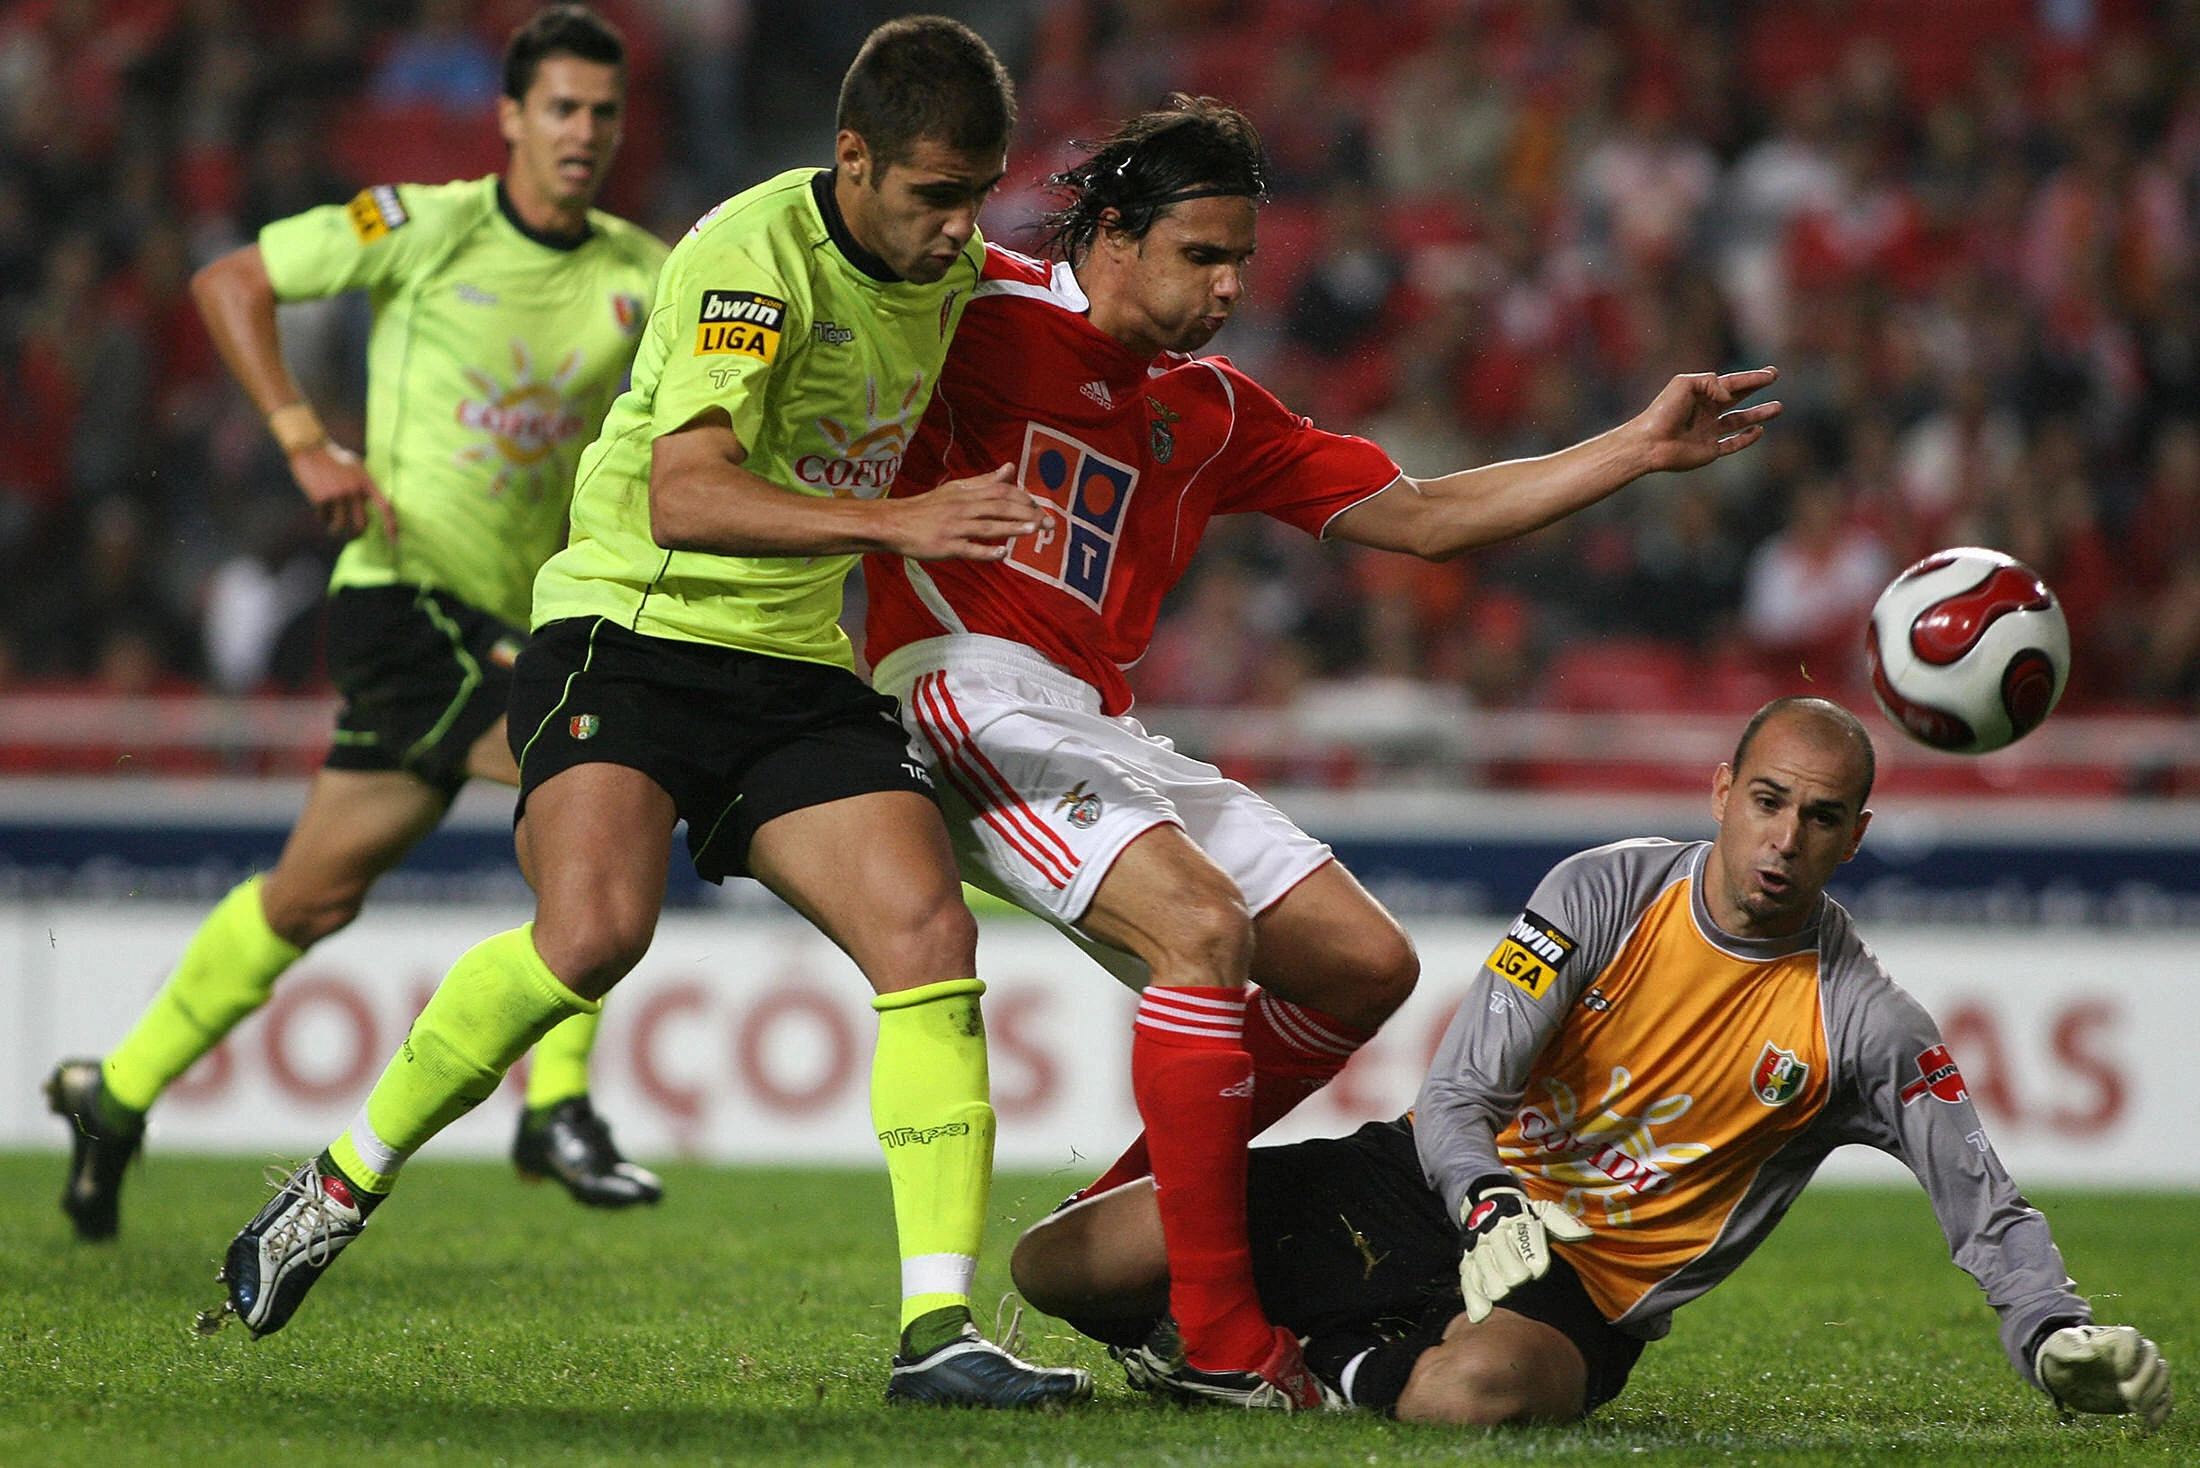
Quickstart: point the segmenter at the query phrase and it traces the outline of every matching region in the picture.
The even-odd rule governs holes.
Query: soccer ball
[[[1873,608],[1866,639],[1873,693],[1889,719],[1917,741],[1939,750],[1977,755],[2002,748],[2036,728],[2056,705],[2067,683],[2070,655],[2068,626],[2059,601],[2036,573],[2010,556],[1992,549],[1965,547],[1939,551],[1905,570],[1882,591]]]

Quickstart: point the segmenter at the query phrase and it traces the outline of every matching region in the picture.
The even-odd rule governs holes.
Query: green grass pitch
[[[1626,1394],[1580,1427],[1482,1433],[1411,1427],[1363,1415],[1290,1418],[1169,1409],[1129,1391],[1106,1356],[1052,1320],[1026,1317],[1027,1354],[1090,1367],[1102,1386],[1091,1408],[1063,1417],[1016,1417],[887,1409],[881,1401],[894,1276],[886,1185],[878,1173],[672,1167],[662,1208],[623,1216],[590,1213],[491,1164],[417,1163],[394,1201],[281,1334],[255,1344],[235,1324],[211,1340],[193,1337],[190,1316],[219,1297],[210,1275],[220,1248],[265,1195],[256,1161],[155,1156],[134,1171],[118,1244],[76,1246],[56,1208],[59,1155],[0,1157],[0,1464],[538,1463],[1035,1464],[1933,1464],[2200,1463],[2200,1196],[2039,1194],[2074,1273],[2104,1320],[2139,1324],[2165,1348],[2188,1400],[2163,1432],[2145,1439],[2120,1419],[2063,1422],[2005,1366],[1983,1298],[1948,1260],[1921,1194],[1820,1188],[1805,1198],[1770,1245],[1725,1287],[1680,1313],[1673,1336],[1647,1351]],[[1002,1177],[981,1292],[1000,1294],[1014,1228],[1059,1200],[1064,1178]]]

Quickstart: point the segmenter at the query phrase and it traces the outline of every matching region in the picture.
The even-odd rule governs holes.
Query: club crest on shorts
[[[1079,829],[1090,829],[1098,820],[1102,812],[1102,803],[1098,795],[1087,790],[1081,780],[1060,798],[1056,808],[1063,812],[1068,823]]]
[[[1760,1102],[1769,1107],[1783,1106],[1798,1094],[1809,1075],[1810,1065],[1800,1061],[1797,1055],[1767,1041],[1754,1067],[1751,1079],[1752,1092]]]
[[[600,716],[590,713],[575,715],[570,719],[568,729],[570,737],[577,741],[585,741],[595,736],[601,727]]]

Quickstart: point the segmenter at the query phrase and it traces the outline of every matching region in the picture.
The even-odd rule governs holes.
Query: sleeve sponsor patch
[[[740,354],[768,363],[774,360],[780,341],[786,308],[784,300],[750,291],[708,290],[704,294],[699,315],[698,335],[694,355]]]
[[[361,244],[370,245],[409,223],[410,217],[403,205],[396,188],[390,185],[379,185],[363,190],[346,205],[347,216]]]
[[[1487,961],[1487,966],[1533,998],[1540,999],[1547,993],[1577,944],[1554,924],[1528,909],[1514,920],[1505,936]]]
[[[1916,1077],[1901,1088],[1898,1100],[1906,1107],[1928,1095],[1945,1104],[1955,1104],[1969,1099],[1967,1087],[1945,1044],[1930,1047],[1915,1058]]]

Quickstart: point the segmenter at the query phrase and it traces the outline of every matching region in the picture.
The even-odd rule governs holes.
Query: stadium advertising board
[[[1877,924],[1864,928],[1876,952],[1941,1021],[1959,1081],[1920,1065],[1920,1085],[1968,1088],[2011,1170],[2024,1182],[2200,1187],[2200,1158],[2162,1140],[2200,1134],[2200,1090],[2187,1046],[2200,1029],[2200,958],[2189,934]],[[687,1155],[734,1162],[876,1164],[866,1099],[874,1023],[862,980],[839,952],[799,921],[766,913],[668,913],[649,956],[607,1003],[595,1092],[627,1151],[643,1159]],[[325,1144],[347,1121],[451,958],[485,934],[523,919],[524,909],[380,906],[306,958],[277,990],[277,998],[173,1089],[153,1117],[155,1148],[300,1154]],[[1110,1159],[1138,1127],[1127,1081],[1132,997],[1059,936],[1032,920],[987,919],[980,947],[1002,1165],[1053,1168],[1080,1180]],[[59,1056],[98,1053],[128,1029],[203,913],[196,904],[121,901],[0,906],[0,1145],[60,1148],[62,1131],[40,1105],[37,1083]],[[1411,924],[1425,964],[1421,991],[1337,1081],[1270,1137],[1335,1133],[1410,1105],[1424,1064],[1468,979],[1505,936],[1507,919],[1425,919]],[[519,1103],[517,1081],[435,1141],[428,1156],[501,1155]],[[1851,1148],[1829,1164],[1830,1176],[1900,1177],[1895,1166]],[[1751,1085],[1755,1055],[1738,1057],[1736,1085]]]

